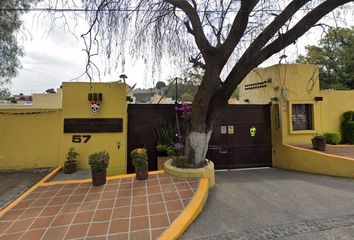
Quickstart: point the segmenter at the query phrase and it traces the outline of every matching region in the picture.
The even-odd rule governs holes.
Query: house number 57
[[[91,136],[92,135],[73,135],[72,138],[72,142],[75,143],[82,143],[80,142],[86,143],[90,140]]]

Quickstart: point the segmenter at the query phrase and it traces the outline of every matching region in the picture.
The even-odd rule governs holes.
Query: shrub
[[[341,141],[341,134],[338,132],[327,132],[329,133],[325,133],[324,136],[326,140],[326,143],[335,145],[340,143]]]
[[[354,121],[347,121],[342,123],[342,132],[343,142],[345,143],[354,144]]]
[[[67,162],[74,163],[76,162],[79,156],[79,153],[76,151],[74,147],[71,147],[66,155],[67,161]]]
[[[166,145],[170,146],[171,145],[173,146],[176,142],[176,137],[177,131],[176,127],[175,127],[170,124],[164,126],[163,127],[155,128],[153,132],[157,143],[159,145]]]
[[[156,146],[157,153],[158,151],[158,156],[167,156],[168,154],[169,145],[159,144]]]
[[[325,141],[325,137],[323,135],[317,134],[312,138],[312,139],[316,141]]]
[[[105,151],[99,151],[101,152],[96,152],[90,155],[89,158],[89,162],[88,162],[93,172],[98,172],[106,170],[109,165],[109,153]]]
[[[132,159],[132,163],[135,168],[144,167],[148,166],[148,161],[147,150],[144,148],[136,148],[138,149],[134,149],[130,154],[130,155]]]
[[[176,152],[175,148],[173,146],[169,146],[167,151],[167,155],[170,156],[176,156],[177,153]]]
[[[354,111],[348,111],[343,114],[344,122],[350,121],[354,121]]]

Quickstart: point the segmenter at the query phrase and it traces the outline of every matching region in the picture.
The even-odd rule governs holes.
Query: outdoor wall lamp
[[[323,101],[323,97],[322,96],[318,96],[313,99],[316,101]]]

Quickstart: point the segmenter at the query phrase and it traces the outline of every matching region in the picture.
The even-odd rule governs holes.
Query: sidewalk
[[[46,186],[39,187],[3,216],[0,220],[0,240],[22,239],[42,240],[71,239],[155,239],[167,229],[174,220],[186,207],[192,198],[198,186],[199,180],[184,180],[172,178],[164,173],[159,174],[149,175],[148,181],[139,181],[132,177],[108,180],[106,185],[98,187],[93,187],[90,182],[66,184],[51,182]]]

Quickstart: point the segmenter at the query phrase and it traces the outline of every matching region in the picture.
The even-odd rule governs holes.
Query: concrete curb
[[[197,191],[185,210],[180,214],[170,226],[170,227],[163,232],[159,239],[162,240],[173,240],[177,239],[181,236],[197,217],[203,209],[207,199],[208,195],[208,178],[201,178]]]
[[[72,184],[87,183],[92,181],[92,179],[90,177],[89,179],[71,180],[62,180],[58,181],[48,182],[41,184],[41,186],[49,186],[65,184]],[[134,177],[135,175],[135,173],[131,174],[127,174],[114,176],[109,176],[108,175],[107,180],[119,179],[124,178]],[[149,175],[153,175],[163,173],[164,171],[162,170],[158,170],[160,171],[155,171],[149,172]]]
[[[164,167],[165,172],[171,176],[179,178],[184,178],[188,179],[195,178],[197,179],[202,178],[208,178],[208,182],[209,188],[211,188],[215,186],[215,174],[214,165],[212,161],[208,161],[208,165],[202,168],[178,168],[173,166],[172,163],[173,159],[170,159],[165,162]]]

